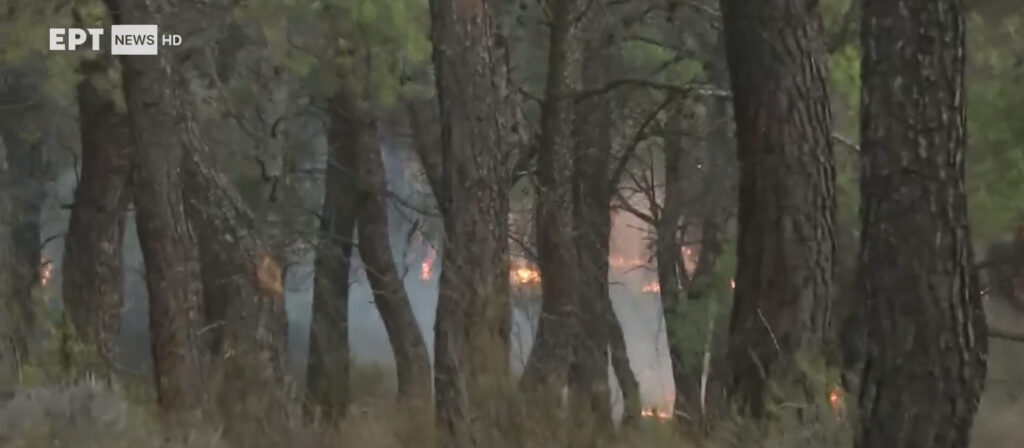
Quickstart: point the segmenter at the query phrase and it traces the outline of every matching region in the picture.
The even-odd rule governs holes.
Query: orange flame
[[[660,293],[660,285],[657,281],[653,281],[644,285],[641,292],[648,293]]]
[[[433,276],[433,267],[436,256],[436,250],[432,247],[428,247],[428,253],[425,259],[421,263],[421,268],[420,279],[425,282],[429,282]]]
[[[54,267],[52,262],[44,257],[41,260],[41,264],[40,281],[42,287],[46,287],[52,278]]]
[[[532,284],[536,284],[540,282],[540,274],[539,270],[529,266],[523,261],[517,260],[512,267],[510,274],[512,282],[517,285]]]
[[[829,401],[835,415],[837,421],[842,421],[842,414],[844,391],[840,386],[836,385],[831,390],[829,394]]]
[[[672,413],[668,411],[656,409],[657,408],[651,408],[647,409],[641,409],[641,417],[646,418],[654,418],[660,420],[666,420],[671,419]]]

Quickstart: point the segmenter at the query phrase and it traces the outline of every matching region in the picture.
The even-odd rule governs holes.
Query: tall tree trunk
[[[610,100],[603,95],[575,104],[573,194],[574,243],[577,253],[579,274],[578,299],[583,337],[576,339],[578,359],[570,374],[570,408],[577,421],[573,424],[590,438],[581,442],[591,447],[612,427],[608,367],[609,344],[613,335],[612,326],[619,326],[610,301],[608,277],[609,273],[608,257],[611,226],[610,205],[611,194],[607,178],[610,170],[612,115]],[[584,20],[584,71],[583,80],[588,88],[606,83],[607,46],[605,39],[604,12],[595,10]],[[633,419],[640,409],[632,409],[633,390],[627,378],[623,378],[624,420]]]
[[[685,321],[684,312],[685,286],[687,279],[686,267],[680,263],[681,243],[679,237],[679,229],[685,205],[686,169],[686,151],[693,151],[686,147],[681,136],[683,115],[680,109],[685,106],[679,105],[675,111],[669,115],[668,134],[664,145],[665,159],[665,174],[664,199],[657,222],[655,256],[657,263],[657,271],[675,392],[675,411],[684,411],[689,400],[687,393],[693,383],[689,381],[684,366],[685,354],[682,345],[685,329],[681,328]],[[685,412],[676,412],[675,417],[681,419]]]
[[[767,383],[796,373],[794,360],[804,352],[814,355],[829,323],[834,274],[835,173],[823,38],[818,2],[795,0],[722,0],[726,50],[733,91],[741,179],[737,279],[730,329],[729,356],[732,373],[730,391],[754,416],[760,416],[766,405]]]
[[[434,191],[444,220],[445,238],[435,332],[435,391],[436,411],[442,448],[460,448],[498,446],[511,435],[501,431],[501,400],[494,399],[497,394],[509,393],[509,337],[511,313],[509,272],[508,183],[509,175],[501,136],[503,109],[494,80],[496,75],[495,44],[490,12],[491,7],[488,0],[431,0],[432,35],[441,127],[441,191]]]
[[[35,116],[32,104],[10,110],[5,110],[0,118],[0,140],[3,152],[0,161],[0,304],[7,328],[0,328],[0,359],[15,376],[20,376],[21,369],[27,361],[36,325],[35,307],[33,297],[40,280],[40,220],[43,195],[42,180],[43,149],[33,126],[26,118]]]
[[[328,137],[329,151],[327,159],[323,212],[321,218],[321,240],[317,248],[312,318],[310,326],[308,366],[306,376],[306,413],[311,416],[316,413],[329,422],[336,422],[344,417],[349,400],[349,369],[348,306],[352,242],[356,219],[355,152],[348,149],[349,143],[356,140],[349,133],[352,127],[347,125],[346,98],[338,95],[331,100]]]
[[[543,303],[534,344],[526,364],[521,383],[528,400],[534,400],[544,409],[552,409],[566,384],[569,367],[575,363],[575,341],[580,334],[578,314],[579,284],[578,260],[573,235],[573,187],[571,177],[565,174],[573,172],[573,152],[574,96],[580,88],[582,77],[582,35],[579,17],[584,10],[582,0],[557,0],[552,3],[547,83],[541,114],[541,132],[537,160],[537,176],[538,190],[535,204],[538,266],[540,271]]]
[[[123,306],[123,271],[122,252],[126,211],[131,200],[130,183],[132,167],[132,153],[127,116],[115,106],[116,91],[103,91],[100,86],[112,61],[102,58],[83,62],[81,66],[84,78],[77,87],[82,152],[79,182],[76,188],[65,243],[65,251],[62,266],[62,299],[75,328],[77,339],[92,347],[100,359],[83,361],[103,363],[96,368],[112,371],[114,356],[114,343],[120,327],[120,313]]]
[[[863,6],[862,38],[863,42],[862,168],[861,173],[863,234],[860,262],[863,293],[866,301],[866,361],[862,370],[860,431],[855,445],[863,448],[892,447],[966,448],[986,376],[987,328],[980,295],[968,221],[965,182],[966,123],[964,106],[965,26],[961,0],[866,0]]]
[[[288,402],[283,390],[286,337],[287,332],[281,269],[273,251],[257,229],[253,216],[222,173],[213,168],[212,153],[200,135],[190,104],[179,104],[180,137],[187,147],[184,167],[184,194],[188,219],[198,242],[204,302],[221,304],[217,309],[223,310],[223,316],[207,316],[207,325],[221,327],[219,342],[213,347],[215,358],[211,387],[216,394],[217,405],[225,424],[227,438],[247,446],[279,446],[285,436]],[[181,95],[187,95],[185,79],[179,79]]]
[[[198,253],[187,222],[182,194],[182,167],[186,151],[179,137],[179,130],[174,121],[181,92],[172,75],[177,70],[174,49],[165,49],[157,56],[122,58],[123,79],[136,165],[133,193],[139,238],[146,270],[152,351],[158,404],[168,423],[184,425],[196,417],[204,399],[204,386],[201,380],[201,362],[197,342],[201,288],[197,262]],[[167,23],[148,3],[129,0],[107,0],[117,23]]]
[[[377,132],[377,119],[374,112],[351,96],[349,113],[345,124],[351,128],[350,150],[356,152],[359,201],[357,208],[359,250],[374,297],[374,303],[384,323],[394,356],[398,379],[398,395],[401,400],[417,403],[428,403],[430,399],[432,375],[430,361],[426,346],[401,278],[395,264],[389,236],[387,179]]]

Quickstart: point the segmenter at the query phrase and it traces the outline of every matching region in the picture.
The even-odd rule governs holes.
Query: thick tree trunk
[[[201,363],[196,334],[199,319],[199,303],[201,291],[197,261],[197,248],[189,230],[182,193],[182,166],[185,153],[174,119],[181,93],[171,75],[177,69],[173,50],[166,49],[158,56],[122,58],[123,80],[135,154],[136,167],[133,194],[136,206],[136,221],[146,270],[152,351],[158,405],[169,423],[184,424],[195,417],[203,402],[204,386],[201,380]],[[163,19],[144,2],[129,0],[111,0],[116,23],[165,23]]]
[[[432,374],[429,356],[401,277],[396,267],[389,238],[387,180],[377,133],[377,119],[373,111],[358,104],[358,100],[350,98],[350,113],[346,118],[346,125],[351,128],[350,150],[356,153],[359,200],[357,207],[358,225],[358,247],[374,297],[374,303],[384,323],[394,356],[398,379],[398,395],[401,400],[416,403],[428,403],[431,397]]]
[[[321,217],[321,240],[317,248],[312,318],[310,326],[308,366],[306,376],[306,411],[309,416],[319,413],[324,420],[334,423],[344,417],[349,400],[349,370],[348,305],[352,243],[356,219],[356,199],[355,152],[348,149],[350,142],[356,141],[350,133],[351,127],[346,125],[347,116],[346,99],[339,95],[331,100],[328,137],[329,151],[327,159],[323,213]]]
[[[506,158],[501,136],[503,109],[495,83],[495,44],[488,0],[431,0],[432,34],[441,126],[441,191],[434,191],[444,220],[445,238],[435,332],[435,391],[436,411],[442,448],[461,448],[499,446],[514,435],[502,431],[502,394],[509,393],[509,336],[511,313],[509,290],[508,168],[503,163]]]
[[[828,326],[834,274],[835,175],[821,18],[816,3],[796,0],[722,0],[726,50],[734,98],[741,179],[737,279],[730,329],[729,357],[732,371],[730,391],[755,417],[764,411],[768,383],[796,373],[794,360],[804,352],[814,355]]]
[[[535,205],[538,266],[540,271],[543,303],[534,344],[526,364],[521,383],[528,400],[547,410],[555,408],[562,389],[566,385],[569,367],[575,362],[576,340],[581,335],[579,325],[578,259],[573,236],[573,188],[571,176],[565,174],[573,172],[573,150],[574,98],[582,80],[582,36],[579,16],[584,10],[582,0],[557,0],[551,4],[552,18],[546,91],[541,113],[541,135],[538,143],[537,170],[538,191]]]
[[[184,195],[189,222],[199,244],[199,254],[204,301],[209,304],[220,303],[215,308],[223,311],[223,315],[207,316],[207,326],[220,327],[219,341],[212,347],[215,357],[211,387],[216,394],[217,405],[225,424],[227,438],[247,446],[278,446],[286,435],[288,402],[283,390],[286,326],[281,268],[272,251],[260,234],[252,214],[224,176],[212,167],[212,154],[199,134],[190,104],[181,104],[179,109],[180,139],[185,142],[187,152],[184,167]],[[180,92],[187,92],[183,83]]]
[[[608,367],[609,344],[613,335],[621,336],[621,328],[614,334],[612,327],[619,325],[610,301],[608,277],[609,273],[608,257],[611,226],[610,205],[611,194],[607,178],[610,170],[612,115],[610,100],[603,95],[575,104],[573,194],[574,242],[578,258],[579,280],[579,307],[583,336],[576,340],[578,360],[570,372],[570,410],[577,421],[573,424],[590,438],[581,442],[591,447],[612,428]],[[583,80],[588,88],[606,83],[607,44],[604,40],[604,10],[590,13],[584,23],[585,44]],[[639,416],[639,406],[633,408],[634,391],[628,377],[621,379],[624,401],[623,419],[629,421]]]
[[[0,356],[5,364],[9,361],[15,370],[19,370],[27,361],[36,325],[36,314],[33,296],[40,281],[41,252],[40,247],[40,219],[43,196],[42,182],[43,150],[31,124],[23,118],[34,116],[32,105],[3,111],[0,117],[0,139],[2,143],[0,163],[0,305],[7,324],[0,342]]]
[[[131,200],[130,183],[132,168],[132,150],[127,116],[115,106],[116,91],[105,91],[98,87],[97,77],[105,78],[111,60],[100,59],[82,63],[83,80],[79,83],[77,92],[79,109],[82,153],[79,182],[76,188],[65,243],[65,251],[62,266],[62,299],[76,331],[76,339],[90,346],[100,358],[83,362],[100,361],[101,366],[87,366],[112,371],[114,356],[114,342],[120,327],[120,313],[123,306],[123,274],[122,251],[126,210]]]
[[[986,376],[987,328],[979,290],[967,214],[964,165],[966,142],[964,99],[965,31],[963,4],[960,0],[866,0],[863,6],[862,168],[861,173],[863,234],[860,263],[863,292],[866,303],[866,361],[862,370],[860,431],[855,445],[864,448],[966,448]]]

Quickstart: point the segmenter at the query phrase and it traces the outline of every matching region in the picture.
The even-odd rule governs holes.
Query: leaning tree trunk
[[[345,124],[351,128],[350,150],[356,153],[359,200],[357,206],[359,251],[373,293],[374,303],[383,321],[394,356],[398,380],[398,396],[403,401],[419,404],[428,403],[431,397],[431,367],[428,352],[401,277],[396,267],[389,238],[387,179],[377,132],[377,119],[372,110],[359,104],[357,99],[351,96],[349,113]]]
[[[766,405],[767,384],[776,380],[787,383],[790,374],[798,374],[794,361],[805,352],[813,355],[828,325],[834,274],[835,175],[821,18],[816,3],[798,0],[722,0],[726,50],[733,91],[741,181],[736,289],[730,325],[729,357],[732,373],[730,392],[755,416],[761,415]]]
[[[306,378],[306,412],[311,417],[316,415],[328,422],[335,423],[344,417],[349,401],[349,369],[348,306],[351,258],[356,217],[355,151],[349,150],[349,144],[356,140],[350,133],[352,127],[345,124],[348,119],[347,100],[338,94],[330,103],[328,139],[329,151],[327,158],[323,212],[321,218],[321,239],[316,253],[314,290],[309,340],[309,354]]]
[[[441,191],[434,190],[443,218],[445,237],[435,331],[435,391],[436,413],[442,448],[459,448],[499,446],[512,435],[502,431],[502,401],[496,395],[509,393],[509,337],[511,313],[509,290],[508,170],[501,136],[503,109],[494,78],[496,74],[495,43],[488,0],[431,0],[432,36],[441,126],[440,153],[441,176],[434,176]]]
[[[863,234],[860,263],[863,292],[866,303],[866,361],[862,370],[860,431],[855,445],[862,448],[966,448],[986,376],[987,328],[981,300],[968,221],[964,163],[966,144],[964,100],[965,30],[963,3],[958,0],[866,0],[863,6],[862,170],[861,174]]]
[[[222,304],[213,308],[223,311],[223,315],[207,317],[207,326],[220,327],[218,343],[212,347],[214,356],[211,387],[216,395],[217,407],[224,421],[227,438],[251,446],[275,446],[287,439],[276,440],[275,437],[286,437],[287,399],[284,393],[284,372],[286,325],[281,267],[267,243],[261,236],[252,214],[223,175],[212,167],[212,154],[199,134],[190,104],[182,104],[179,110],[180,138],[186,142],[186,159],[184,165],[184,194],[188,219],[199,244],[199,256],[204,302]]]
[[[541,129],[537,159],[537,195],[535,204],[538,266],[540,271],[543,302],[534,344],[526,364],[521,383],[528,400],[534,401],[539,410],[551,410],[557,407],[560,392],[567,383],[569,367],[575,363],[576,340],[579,336],[578,301],[579,273],[577,267],[578,260],[573,237],[573,189],[571,177],[565,174],[573,172],[573,147],[574,101],[582,79],[582,36],[579,16],[584,10],[583,0],[556,0],[551,6],[552,17],[546,90],[541,112]]]
[[[79,110],[82,154],[80,175],[71,210],[62,266],[62,299],[74,326],[77,340],[89,345],[99,359],[75,361],[100,362],[100,366],[91,366],[113,373],[114,343],[120,327],[120,313],[123,306],[123,271],[122,252],[126,211],[131,200],[130,183],[132,167],[132,149],[129,136],[128,117],[114,105],[117,91],[103,90],[99,85],[106,77],[111,60],[103,58],[84,62],[80,65],[85,78],[79,83],[77,93]]]
[[[198,252],[187,223],[182,195],[182,167],[185,153],[175,121],[167,118],[176,116],[180,92],[171,75],[178,69],[173,57],[178,53],[173,49],[165,49],[157,56],[122,58],[123,80],[136,163],[133,189],[139,238],[146,270],[152,351],[158,406],[169,424],[184,424],[196,417],[202,403],[204,388],[201,379],[201,363],[197,337],[201,288],[197,263]],[[108,0],[116,23],[168,23],[145,2],[130,0]]]

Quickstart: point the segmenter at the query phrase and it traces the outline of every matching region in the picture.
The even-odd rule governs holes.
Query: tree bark
[[[136,205],[136,219],[146,272],[155,382],[157,386],[157,402],[166,421],[173,425],[186,425],[196,418],[204,399],[196,332],[199,320],[199,303],[201,291],[197,261],[197,248],[188,228],[182,191],[182,169],[185,153],[174,121],[167,118],[175,116],[179,92],[172,75],[176,69],[174,49],[167,49],[158,56],[122,58],[123,81],[130,122],[136,167],[133,194]],[[109,0],[116,23],[167,23],[147,2],[125,0]]]
[[[216,360],[212,367],[211,390],[215,391],[218,408],[224,421],[226,438],[249,446],[278,446],[286,435],[288,402],[283,389],[287,326],[280,264],[257,228],[252,214],[221,172],[212,167],[212,153],[200,135],[190,104],[179,104],[180,137],[186,147],[186,159],[184,163],[184,194],[187,216],[197,239],[204,301],[209,304],[220,303],[213,308],[223,311],[223,315],[208,315],[206,325],[220,327],[219,337],[212,349]],[[187,95],[184,80],[180,78],[182,95]]]
[[[863,234],[860,267],[866,310],[866,354],[859,401],[861,415],[856,447],[892,447],[967,448],[987,369],[988,332],[981,300],[968,220],[965,181],[966,122],[964,105],[965,29],[963,2],[956,0],[865,0],[863,7],[862,37],[863,47],[861,174]]]
[[[490,3],[486,0],[431,0],[432,35],[441,127],[441,191],[434,191],[442,214],[445,233],[435,333],[435,391],[436,413],[442,448],[499,446],[512,435],[502,430],[502,401],[495,396],[509,393],[509,338],[511,313],[509,271],[508,172],[501,134],[503,109],[494,79],[496,75],[495,45]]]
[[[349,364],[348,309],[351,257],[356,217],[355,151],[348,150],[349,142],[356,141],[350,133],[351,127],[346,125],[345,97],[338,95],[331,100],[328,137],[329,151],[327,159],[323,213],[321,217],[321,241],[317,248],[312,318],[310,327],[308,364],[306,378],[307,416],[319,414],[322,419],[334,423],[344,417],[349,401]]]
[[[574,243],[577,252],[580,283],[578,299],[583,337],[576,340],[578,359],[570,374],[570,408],[575,419],[574,425],[588,435],[588,440],[579,441],[591,447],[612,428],[610,394],[608,376],[608,358],[611,338],[623,336],[610,301],[608,277],[609,273],[608,257],[611,226],[610,204],[611,194],[607,178],[610,170],[612,115],[610,100],[605,96],[598,96],[575,104],[573,194]],[[588,86],[600,86],[607,82],[607,42],[603,39],[605,31],[603,6],[595,5],[595,9],[584,21],[584,68],[583,82]],[[627,361],[627,370],[619,380],[624,398],[623,420],[628,422],[640,416],[638,386]]]
[[[100,359],[85,362],[99,361],[103,365],[93,366],[112,373],[115,350],[114,342],[120,327],[120,313],[123,306],[123,271],[122,252],[126,211],[131,200],[132,151],[128,119],[123,112],[116,109],[114,96],[119,92],[102,90],[95,78],[105,76],[111,61],[103,58],[81,63],[84,78],[77,87],[82,152],[79,182],[74,193],[74,203],[71,210],[62,265],[62,299],[75,328],[77,339],[93,348]]]
[[[579,324],[579,285],[578,259],[573,237],[573,187],[571,177],[565,174],[573,172],[573,155],[574,95],[579,90],[582,79],[582,35],[579,17],[584,10],[582,0],[557,0],[551,4],[552,17],[546,90],[541,112],[541,135],[538,143],[537,170],[538,189],[535,206],[538,266],[540,271],[543,303],[535,340],[521,379],[521,385],[529,401],[533,401],[540,411],[556,408],[562,389],[567,383],[569,367],[576,361],[574,341],[581,335]]]
[[[6,328],[2,328],[0,354],[18,372],[27,361],[36,325],[36,312],[33,298],[40,280],[41,251],[40,244],[40,219],[43,194],[41,178],[43,174],[43,148],[37,137],[33,136],[33,126],[22,117],[35,116],[33,106],[29,105],[4,112],[3,123],[0,127],[0,140],[3,152],[0,162],[0,261],[0,309],[6,316]]]
[[[664,151],[665,155],[665,175],[664,198],[656,228],[656,241],[655,256],[657,263],[657,271],[675,392],[674,411],[685,411],[689,398],[687,392],[693,383],[689,381],[684,366],[685,353],[682,346],[685,330],[681,327],[685,322],[683,303],[686,295],[687,274],[684,266],[680,263],[681,243],[679,237],[679,228],[685,206],[685,189],[687,182],[685,175],[687,158],[684,152],[694,150],[686,147],[681,136],[683,115],[680,110],[685,106],[679,105],[668,117],[670,123],[666,126],[670,135],[665,137]],[[681,419],[685,412],[675,412],[675,418]]]
[[[374,303],[384,323],[394,356],[398,379],[398,395],[401,400],[413,403],[428,403],[431,397],[431,366],[426,346],[401,278],[395,265],[390,241],[387,211],[388,205],[387,180],[377,132],[377,119],[374,112],[352,97],[345,124],[351,128],[350,150],[356,153],[359,200],[357,207],[357,217],[358,247],[374,297]]]
[[[737,279],[730,329],[729,357],[732,371],[730,391],[753,415],[760,416],[766,405],[767,383],[796,373],[794,361],[804,353],[814,356],[828,327],[834,275],[835,174],[831,136],[830,106],[826,88],[826,61],[818,3],[794,0],[722,0],[722,8],[727,58],[733,91],[741,179]]]

